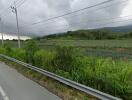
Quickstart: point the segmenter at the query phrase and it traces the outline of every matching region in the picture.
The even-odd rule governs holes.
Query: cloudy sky
[[[21,35],[34,36],[43,36],[48,34],[52,34],[58,32],[62,32],[72,30],[97,28],[103,27],[120,26],[125,25],[132,24],[132,0],[114,0],[108,3],[88,9],[69,15],[58,18],[52,20],[46,21],[48,19],[61,15],[71,12],[94,5],[107,0],[17,0],[16,4],[18,8],[19,26]],[[12,10],[8,7],[13,3],[14,0],[0,0],[0,14],[2,19],[2,23],[0,25],[2,25],[2,29],[1,31],[8,34],[13,34],[17,33],[16,25],[15,14],[10,11]]]

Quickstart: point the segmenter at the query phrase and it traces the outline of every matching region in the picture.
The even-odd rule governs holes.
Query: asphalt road
[[[1,93],[0,94],[0,100],[3,100],[3,97]]]
[[[11,68],[3,63],[0,62],[0,87],[2,87],[7,96],[8,96],[9,100],[61,100],[61,99],[47,90],[31,80],[30,80],[26,78],[20,74],[15,70]],[[1,93],[0,95],[1,97]]]

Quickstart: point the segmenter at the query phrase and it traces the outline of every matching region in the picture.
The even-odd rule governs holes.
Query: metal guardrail
[[[64,84],[76,89],[86,93],[89,95],[90,95],[102,100],[121,100],[121,99],[110,95],[99,91],[84,85],[78,83],[62,77],[55,74],[39,68],[23,62],[7,56],[2,54],[0,54],[0,57],[3,58],[7,59],[14,62],[24,66],[28,68],[38,72],[44,75],[54,79]]]

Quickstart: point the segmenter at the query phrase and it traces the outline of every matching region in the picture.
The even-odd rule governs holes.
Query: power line
[[[98,24],[98,25],[96,25],[97,26],[97,28],[92,28],[92,29],[99,29],[104,27],[100,27],[100,26],[103,26],[103,25],[113,24],[113,23],[125,22],[125,21],[129,21],[132,20],[132,18],[131,19],[123,20],[122,21],[114,21],[114,22],[105,23],[105,24]],[[54,32],[55,30],[52,30],[47,32],[48,34],[49,32]],[[56,31],[59,31],[59,29],[56,30]],[[70,30],[67,30],[70,31]],[[76,29],[76,30],[78,30]],[[74,31],[72,30],[72,31]],[[98,26],[99,26],[99,27]],[[63,30],[62,30],[63,31]],[[66,32],[66,31],[65,31]],[[58,32],[57,33],[58,33]]]
[[[110,19],[111,18],[108,19],[104,19],[107,21],[113,20],[121,18],[126,18],[130,16],[132,16],[132,15],[127,15],[129,16],[119,17],[115,17],[114,19],[114,17]],[[82,23],[83,22],[79,22],[77,23],[73,23],[79,26],[80,25],[84,24],[84,22]],[[127,21],[125,20],[122,20],[118,21],[114,21],[117,22]],[[61,28],[69,27],[69,25],[66,25]],[[99,24],[99,27],[101,25],[105,25],[107,23],[103,24]],[[132,19],[132,18],[129,19],[126,20],[130,20]],[[97,20],[100,21],[102,20]],[[85,23],[87,23],[86,21]],[[57,28],[59,28],[58,26]],[[89,22],[89,21],[88,20],[88,22]],[[48,29],[48,28],[47,27],[47,29]],[[50,30],[51,30],[51,29],[50,28]],[[114,23],[114,22],[113,22],[113,23]]]
[[[10,9],[10,6],[8,7],[1,12],[0,15],[1,17],[5,12],[6,14],[6,11]],[[16,0],[18,1],[20,0]],[[14,2],[15,2],[15,1],[14,0]],[[11,5],[12,5],[12,4],[11,3]]]
[[[80,12],[86,9],[86,8],[84,9],[84,8],[73,12],[67,13],[60,16],[50,18],[46,20],[41,21],[41,22],[39,20],[39,23],[34,23],[31,25],[34,25],[45,22],[47,22],[47,21],[59,18],[69,15],[71,15],[75,13]],[[93,6],[89,6],[92,8],[95,6],[96,7],[94,4]],[[109,0],[107,2],[109,1],[110,2],[115,0]],[[105,4],[103,3],[107,1],[105,1],[103,2],[102,3]],[[101,3],[99,4],[103,5]],[[98,5],[97,3],[96,5]],[[24,0],[24,1],[25,1],[26,0]],[[128,1],[129,0],[127,0],[127,1]],[[23,4],[23,3],[22,2],[22,4]],[[20,3],[20,5],[21,5],[21,4]],[[18,5],[18,7],[19,7],[19,6]],[[108,6],[107,5],[107,7],[108,7]],[[104,8],[104,7],[103,6],[103,8]],[[88,9],[89,8],[87,8],[87,9]]]
[[[18,37],[18,48],[20,48],[21,47],[20,42],[20,34],[19,27],[18,14],[16,4],[14,1],[14,6],[11,6],[12,12],[15,13],[16,16],[17,28],[18,33],[17,31]]]
[[[24,3],[20,4],[19,3],[22,2],[21,0],[18,0],[14,1],[13,2],[12,4],[11,2],[11,5],[3,10],[0,14],[0,16],[6,15],[4,14],[7,13],[8,10],[10,10],[10,7],[15,4],[14,3],[14,2],[16,3],[17,6],[18,4],[20,5],[18,6],[20,6]],[[26,0],[22,0],[24,1]]]
[[[44,20],[40,21],[30,24],[30,26],[34,25],[45,22],[55,19],[56,19],[66,16],[79,12],[92,8],[105,4],[116,0],[106,0],[108,1],[104,1],[100,3],[90,6],[77,10],[76,10],[72,12],[70,12],[57,16]]]
[[[70,18],[75,16],[76,18],[76,16],[85,15],[83,14],[88,15],[90,13],[91,14],[90,12],[94,13],[102,9],[111,7],[111,6],[115,5],[118,6],[116,5],[126,4],[127,1],[130,1],[128,0],[124,0],[120,2],[113,3],[110,5],[102,7],[95,9],[94,9],[90,11],[87,12],[89,13],[84,12],[80,13],[76,15],[71,16],[67,16],[67,17],[71,17]],[[26,26],[28,25],[24,25],[20,28],[24,28],[25,26],[28,27],[33,27],[35,25]],[[50,24],[51,23],[56,22],[59,20],[51,20]],[[44,24],[43,22],[42,24]],[[48,25],[47,23],[46,25]],[[48,21],[48,23],[49,23],[49,22]]]
[[[132,20],[132,18],[131,18],[129,19],[128,19],[117,21],[110,22],[102,24],[98,24],[97,26],[101,26],[110,24],[122,22],[128,21]]]
[[[122,16],[109,18],[95,20],[90,20],[78,22],[72,23],[73,24],[77,24],[75,25],[80,24],[78,25],[90,22],[96,22],[94,21],[99,22],[103,21],[104,22],[105,21],[117,19],[122,18],[131,17],[132,15],[126,15],[128,16],[124,16],[120,17]],[[67,24],[62,25],[61,23],[61,26],[70,26]],[[46,26],[48,27],[43,26],[43,28],[47,28],[52,26]],[[55,24],[56,25],[51,25],[54,26],[59,26]],[[111,6],[106,6],[109,7]],[[105,8],[107,7],[102,7]],[[98,11],[97,9],[96,11]],[[117,6],[117,5],[116,4],[116,6]],[[29,28],[28,27],[28,29],[29,29]],[[32,28],[31,27],[31,29],[32,29]]]
[[[18,46],[20,49],[20,40],[19,29],[18,16],[17,8],[21,6],[21,5],[25,3],[26,0],[20,1],[22,0],[20,0],[14,1],[14,4],[11,4],[11,6],[4,10],[2,14],[1,12],[1,16],[4,12],[5,14],[5,11],[10,9],[11,7],[12,12],[16,14],[17,27],[18,33]]]
[[[21,4],[17,4],[16,8],[17,7],[18,8],[24,4],[27,0],[24,0],[19,3]]]
[[[102,21],[109,20],[113,20],[119,18],[123,18],[131,16],[132,15],[127,15],[129,16],[118,17],[114,18],[116,17],[111,18],[107,18],[102,20],[90,20],[93,21]],[[77,25],[83,24],[81,22],[77,23],[79,22],[75,23],[71,23],[74,24],[79,24]],[[104,7],[103,8],[111,7],[110,6],[112,5]],[[68,26],[70,25],[65,24],[65,26],[69,27]],[[88,23],[90,21],[89,19]],[[85,23],[87,22],[82,22]],[[56,26],[58,25],[53,25]],[[129,0],[125,0],[127,1]],[[124,0],[123,2],[125,2]],[[116,2],[115,4],[117,4]],[[101,9],[100,7],[99,9]],[[60,25],[62,26],[64,25]],[[96,11],[97,11],[97,10],[96,9]],[[63,28],[64,28],[65,27],[63,27]]]
[[[95,21],[98,22],[103,22],[113,20],[125,18],[132,17],[132,15],[126,15],[128,16],[124,16],[120,17],[122,16],[116,17],[108,18],[96,20],[90,20],[78,22],[72,23],[73,24],[79,25],[82,24]],[[69,25],[64,25],[67,26]],[[61,24],[61,26],[62,26],[62,25]]]
[[[68,25],[64,27],[61,28],[59,26],[57,29],[54,29],[52,30],[50,29],[50,30],[45,30],[45,33],[47,32],[48,34],[49,32],[51,33],[52,32],[52,33],[58,33],[58,31],[66,32],[66,31],[71,31],[72,30],[73,31],[73,29],[68,29],[68,27],[67,27]],[[112,22],[108,22],[103,24],[98,24],[96,25],[97,28],[92,28],[92,29],[96,29],[100,27],[101,28],[100,26],[107,25],[107,24],[118,23],[119,22],[129,21],[132,20],[132,18],[129,19],[126,19],[126,20],[118,20],[118,21],[112,21]],[[127,16],[124,17],[120,17],[120,18],[126,18]],[[78,24],[78,25],[81,25],[81,24]],[[93,27],[95,27],[94,25]],[[43,32],[41,31],[41,33]],[[114,19],[114,18],[111,18]],[[67,28],[65,29],[65,28]],[[129,15],[128,15],[129,16]],[[131,15],[130,16],[131,16]],[[119,17],[118,17],[119,18]],[[99,27],[98,26],[99,26]],[[75,29],[74,29],[75,30]],[[76,29],[77,30],[77,29]],[[56,32],[55,32],[56,31]]]
[[[88,13],[92,14],[90,12],[94,13],[102,9],[112,7],[110,6],[117,5],[115,6],[119,5],[124,4],[128,1],[130,0],[124,0],[126,1],[117,2],[112,4],[108,6],[102,7],[92,10],[87,13],[83,12],[79,14],[71,16],[70,17],[80,16],[81,14],[81,16],[85,14],[88,15],[90,14]],[[90,21],[90,20],[89,19],[89,21]],[[91,19],[91,21],[92,21],[92,20]]]

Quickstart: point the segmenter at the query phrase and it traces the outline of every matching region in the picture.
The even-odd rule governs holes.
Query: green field
[[[79,48],[80,50],[85,51],[84,55],[91,56],[99,56],[104,57],[121,58],[132,58],[132,41],[131,39],[127,40],[64,40],[58,39],[54,40],[56,39],[47,40],[41,39],[43,40],[37,41],[36,42],[39,47],[40,48],[48,50],[53,50],[53,52],[56,48],[56,46],[71,46],[75,48]],[[9,43],[12,47],[17,47],[17,41],[5,41],[5,43]],[[22,41],[21,43],[21,47],[25,47],[27,41]]]
[[[38,44],[40,48],[51,50],[54,50],[56,46],[60,45],[61,46],[70,46],[81,49],[81,50],[85,51],[84,55],[91,56],[99,56],[104,57],[121,58],[132,58],[132,40],[40,40],[42,41],[38,41],[37,44]]]
[[[112,48],[117,47],[128,48],[132,48],[132,40],[42,40],[37,43],[41,46],[50,45],[52,46],[57,45],[75,46],[76,47],[105,47]]]
[[[132,54],[131,50],[132,44],[132,40],[49,40],[33,41],[34,40],[30,41],[22,42],[22,47],[24,47],[20,49],[16,48],[17,46],[17,42],[9,41],[7,43],[4,47],[0,48],[0,53],[4,54],[17,59],[31,64],[39,67],[43,69],[54,73],[69,79],[91,87],[97,89],[101,91],[121,98],[125,100],[131,100],[132,86],[131,87],[132,81],[131,73],[132,71]],[[114,58],[124,58],[122,59],[112,59]]]
[[[6,46],[5,44],[4,46],[0,48],[0,53],[4,54],[17,59],[36,66],[40,68],[54,73],[58,75],[74,81],[85,85],[98,90],[112,95],[123,99],[124,100],[132,100],[132,74],[132,32],[124,34],[117,34],[115,33],[102,30],[94,30],[90,31],[86,30],[79,30],[81,31],[72,32],[68,32],[65,34],[58,34],[50,35],[46,37],[38,37],[31,40],[25,41],[21,41],[21,47],[19,50],[17,47],[17,41],[5,41]]]
[[[81,47],[85,47],[83,48],[88,47],[94,47],[98,48],[96,47],[103,48],[132,48],[132,39],[128,39],[130,40],[44,40],[36,41],[39,46],[43,48],[43,47],[48,46],[52,46],[61,45],[66,46]],[[17,41],[5,41],[5,43],[10,43],[12,46],[17,47]],[[26,43],[22,41],[21,44],[23,48],[25,44]]]

